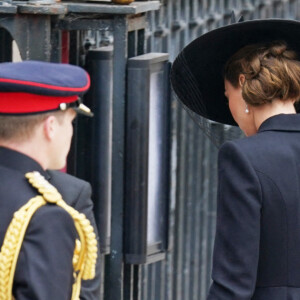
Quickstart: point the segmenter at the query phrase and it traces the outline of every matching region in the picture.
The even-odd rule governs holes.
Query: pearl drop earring
[[[249,114],[247,113],[249,113],[248,105],[246,103],[245,113]]]

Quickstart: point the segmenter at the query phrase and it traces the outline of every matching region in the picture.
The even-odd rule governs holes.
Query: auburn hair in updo
[[[242,95],[245,101],[251,105],[256,106],[271,102],[275,99],[280,99],[284,101],[288,99],[299,101],[300,95],[300,63],[297,59],[296,52],[289,50],[285,42],[278,41],[270,44],[255,44],[244,47],[234,54],[226,63],[224,71],[224,77],[236,88],[240,86],[239,78],[242,73],[246,77],[242,85]]]

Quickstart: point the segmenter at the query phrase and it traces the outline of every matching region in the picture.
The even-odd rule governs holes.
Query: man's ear
[[[44,120],[43,124],[43,128],[45,136],[48,141],[52,141],[56,133],[57,125],[57,121],[55,117],[56,116],[49,116]]]

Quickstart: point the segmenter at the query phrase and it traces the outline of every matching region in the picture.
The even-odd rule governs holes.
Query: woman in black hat
[[[227,142],[220,148],[218,166],[218,202],[217,225],[213,260],[212,283],[207,300],[300,300],[300,118],[293,105],[300,100],[300,65],[299,59],[300,48],[294,34],[300,31],[300,23],[294,21],[274,20],[259,20],[230,25],[209,33],[199,38],[184,49],[174,63],[171,76],[174,89],[180,100],[190,109],[202,116],[220,122],[234,125],[236,122],[248,137],[235,141]]]

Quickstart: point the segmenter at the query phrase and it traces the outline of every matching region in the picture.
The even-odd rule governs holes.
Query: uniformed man
[[[88,183],[67,174],[57,171],[65,166],[73,132],[72,122],[78,113],[91,114],[90,110],[82,104],[78,97],[89,89],[90,82],[88,74],[78,66],[31,61],[15,63],[0,63],[0,243],[1,247],[0,258],[0,300],[14,299],[19,300],[42,300],[99,299],[100,274],[98,250],[90,187]]]

